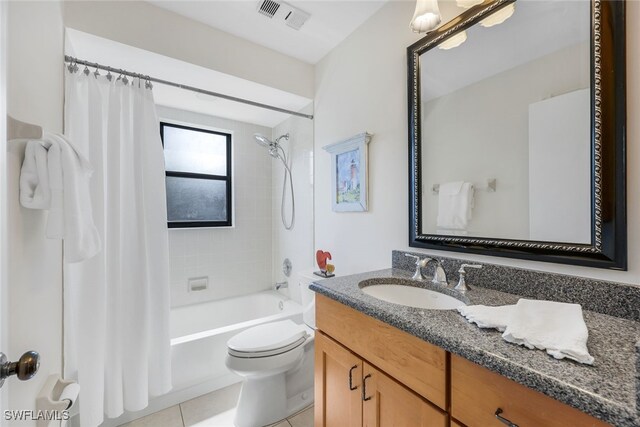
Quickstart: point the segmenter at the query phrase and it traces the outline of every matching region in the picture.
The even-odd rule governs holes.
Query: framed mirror
[[[409,246],[616,269],[627,269],[625,161],[625,35],[624,0],[486,0],[460,14],[408,48],[409,174]]]

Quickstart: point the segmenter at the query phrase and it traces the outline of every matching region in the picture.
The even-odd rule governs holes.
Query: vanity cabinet
[[[520,427],[558,427],[562,426],[603,427],[608,424],[460,357],[322,295],[316,294],[316,301],[315,378],[315,427],[378,427],[395,426],[448,427],[504,426],[509,421]],[[500,415],[505,421],[499,420],[496,414]]]
[[[499,416],[520,427],[534,426],[557,427],[575,426],[588,427],[604,427],[609,425],[588,415],[540,393],[517,383],[465,359],[458,356],[451,355],[451,416],[470,426],[484,426],[501,425],[496,419],[496,411],[500,408],[501,412]]]
[[[319,331],[316,335],[315,348],[316,365],[315,372],[315,425],[331,427],[389,427],[399,425],[417,427],[448,427],[448,415],[384,373]]]

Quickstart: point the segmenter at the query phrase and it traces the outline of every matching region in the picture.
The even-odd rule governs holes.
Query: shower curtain
[[[165,394],[171,387],[169,318],[168,239],[163,151],[152,91],[142,81],[110,78],[80,71],[76,68],[75,72],[66,71],[65,106],[65,134],[88,159],[94,171],[90,183],[94,220],[103,243],[103,250],[91,259],[77,263],[64,263],[64,354],[65,376],[77,379],[80,385],[80,425],[87,427],[99,426],[104,417],[115,418],[125,411],[136,411],[147,407],[149,397]]]

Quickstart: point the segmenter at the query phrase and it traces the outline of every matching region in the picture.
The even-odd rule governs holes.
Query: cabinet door
[[[317,331],[315,337],[315,427],[362,427],[362,403],[361,398],[362,376],[362,362],[360,358],[319,331]]]
[[[448,427],[448,418],[446,414],[414,393],[364,361],[363,380],[363,415],[365,427]]]

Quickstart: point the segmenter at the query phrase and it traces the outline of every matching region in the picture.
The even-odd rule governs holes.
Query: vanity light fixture
[[[444,50],[448,50],[459,46],[467,40],[467,35],[466,31],[462,31],[447,39],[438,45],[438,48]]]
[[[456,2],[457,6],[461,8],[468,9],[483,2],[483,0],[456,0]]]
[[[437,27],[441,21],[441,17],[437,0],[417,0],[415,12],[410,24],[412,31],[419,33],[423,33],[431,31]]]
[[[512,16],[515,11],[515,3],[512,3],[500,9],[496,12],[481,21],[480,20],[480,25],[487,28],[500,24],[506,21],[510,17]]]

